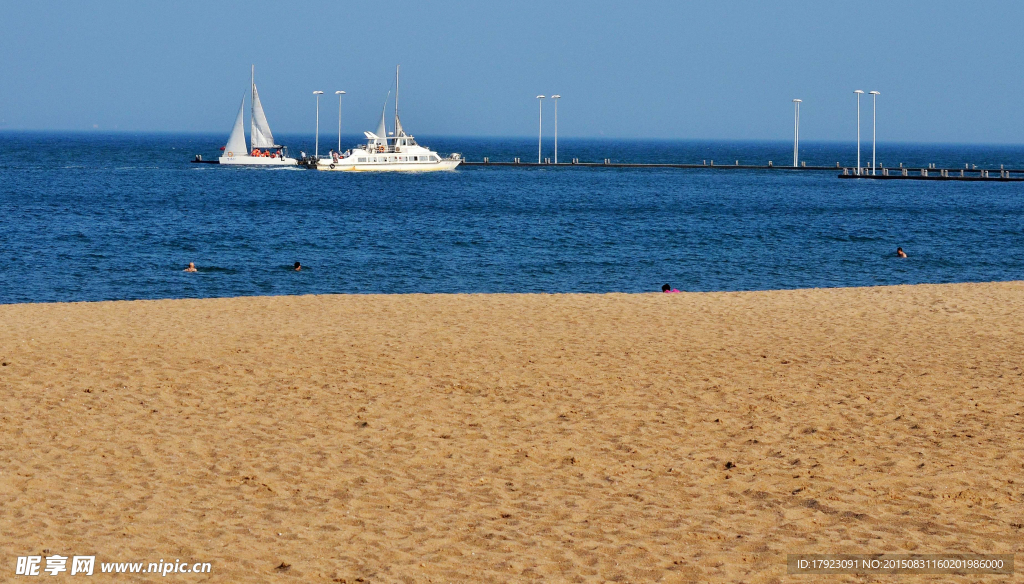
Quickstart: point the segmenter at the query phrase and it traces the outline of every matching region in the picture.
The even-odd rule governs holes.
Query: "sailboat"
[[[223,147],[224,155],[219,158],[219,164],[263,166],[292,166],[297,164],[297,159],[287,157],[287,148],[276,144],[268,124],[257,90],[254,79],[254,67],[253,65],[251,84],[251,122],[250,135],[251,149],[246,148],[244,129],[244,95],[227,144]]]
[[[447,157],[441,157],[438,153],[418,144],[413,137],[405,132],[399,119],[398,94],[399,68],[396,68],[396,92],[394,126],[393,131],[389,136],[386,126],[387,97],[384,105],[379,123],[375,132],[364,132],[367,142],[343,153],[332,151],[330,157],[321,158],[316,165],[317,170],[352,171],[418,171],[451,170],[457,167],[462,161],[461,154],[454,153]]]

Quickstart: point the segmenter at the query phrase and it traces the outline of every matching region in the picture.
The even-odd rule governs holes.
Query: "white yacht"
[[[251,149],[247,150],[244,132],[244,95],[233,128],[226,145],[222,148],[224,155],[219,158],[219,164],[261,166],[297,166],[298,160],[287,156],[287,147],[276,145],[259,98],[254,79],[254,67],[253,65],[251,88],[251,124],[250,135]]]
[[[396,95],[394,129],[389,136],[386,128],[385,115],[387,102],[386,100],[376,132],[364,132],[367,142],[343,153],[331,151],[330,156],[317,161],[316,169],[327,171],[420,171],[452,170],[462,162],[461,154],[454,153],[447,157],[442,157],[436,152],[417,144],[413,136],[407,134],[402,128],[398,114],[398,71],[396,68]]]

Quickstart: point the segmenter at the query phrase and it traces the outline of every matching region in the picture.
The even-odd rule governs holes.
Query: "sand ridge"
[[[1024,405],[1024,282],[705,294],[304,296],[0,306],[0,534],[3,565],[13,569],[15,556],[42,553],[97,554],[97,561],[201,560],[213,562],[213,574],[167,576],[180,581],[624,581],[784,582],[786,553],[955,552],[1016,553],[1022,550],[1024,515]],[[900,581],[944,581],[945,576],[919,576]]]

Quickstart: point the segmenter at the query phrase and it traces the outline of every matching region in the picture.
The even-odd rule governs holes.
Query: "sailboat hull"
[[[223,156],[219,158],[219,163],[225,165],[258,166],[294,166],[298,164],[297,160],[293,158],[283,158],[257,157],[246,155],[234,155],[232,156]]]

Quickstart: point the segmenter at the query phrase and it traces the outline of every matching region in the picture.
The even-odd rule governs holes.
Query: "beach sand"
[[[0,580],[12,579],[17,555],[96,555],[99,562],[211,561],[211,574],[121,577],[117,581],[234,582],[616,581],[633,582],[816,582],[827,577],[785,575],[788,553],[1020,553],[1024,544],[1024,282],[704,294],[307,296],[0,306]],[[1019,581],[1019,576],[901,576],[899,581]],[[894,581],[892,577],[841,576],[827,581]]]

